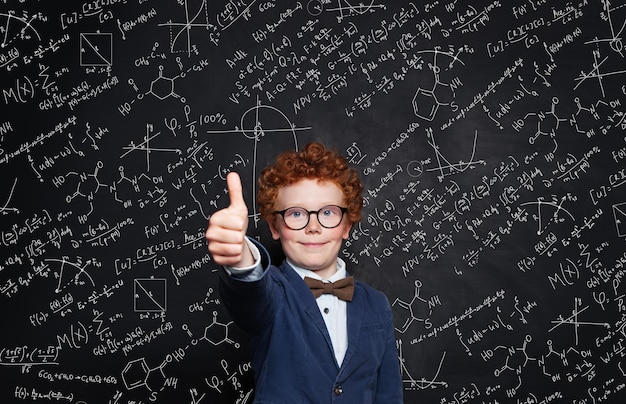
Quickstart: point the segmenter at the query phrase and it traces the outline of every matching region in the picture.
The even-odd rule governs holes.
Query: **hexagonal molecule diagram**
[[[177,94],[174,89],[174,83],[177,78],[182,76],[185,74],[178,75],[172,78],[163,76],[163,66],[159,66],[159,76],[151,82],[150,88],[148,92],[152,94],[161,101],[171,96],[176,98],[180,98],[180,95]]]
[[[458,108],[454,103],[456,89],[464,84],[460,80],[457,76],[448,82],[442,81],[440,76],[441,70],[438,64],[438,55],[449,57],[451,61],[448,65],[449,69],[455,62],[464,63],[455,56],[446,52],[436,51],[423,51],[433,54],[432,62],[427,63],[432,75],[432,84],[425,87],[418,87],[412,100],[412,104],[415,115],[423,119],[430,121],[434,120],[438,111],[441,106],[448,106],[454,110]]]
[[[217,313],[215,310],[213,313],[213,319],[212,323],[205,328],[203,337],[201,338],[216,346],[221,344],[225,342],[234,345],[237,349],[240,345],[228,337],[229,326],[234,322],[232,321],[225,324],[217,321]]]
[[[161,390],[164,386],[169,384],[163,371],[163,367],[167,364],[167,361],[163,361],[160,365],[152,369],[147,366],[144,356],[141,358],[130,361],[123,370],[121,374],[125,387],[129,390],[141,387],[145,387],[150,391],[156,391]]]
[[[412,103],[415,115],[421,118],[429,121],[433,120],[439,107],[439,104],[432,90],[427,90],[420,87],[416,92],[413,98]]]
[[[461,85],[460,79],[456,78],[450,84],[439,81],[439,66],[432,66],[434,77],[434,83],[431,89],[418,88],[412,100],[412,104],[415,115],[425,120],[432,121],[435,117],[438,111],[441,106],[450,106],[453,104],[455,95],[455,88]]]
[[[410,301],[406,301],[396,298],[392,304],[392,307],[397,306],[404,311],[403,323],[401,327],[395,327],[396,331],[400,333],[406,333],[413,322],[419,322],[423,323],[426,329],[431,328],[430,316],[433,312],[433,308],[442,305],[438,295],[431,296],[428,300],[421,297],[420,290],[422,286],[422,282],[419,280],[414,280],[414,295]]]
[[[126,366],[122,372],[122,379],[127,389],[132,389],[146,385],[146,381],[150,370],[145,361],[145,357],[140,359],[132,360]]]

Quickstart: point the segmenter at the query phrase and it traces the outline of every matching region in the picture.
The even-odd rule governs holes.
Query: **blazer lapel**
[[[347,349],[341,368],[345,368],[356,351],[356,350],[360,336],[361,325],[363,320],[364,310],[363,311],[364,304],[359,300],[364,296],[359,290],[359,286],[358,281],[355,281],[355,287],[353,299],[352,301],[347,303],[347,323],[348,345]]]
[[[286,263],[282,264],[281,269],[285,277],[291,285],[297,295],[299,300],[302,304],[302,307],[321,334],[326,342],[327,347],[331,357],[335,359],[334,351],[332,346],[332,342],[319,308],[317,304],[316,300],[311,291],[297,272]],[[336,359],[334,361],[336,367],[338,367]]]

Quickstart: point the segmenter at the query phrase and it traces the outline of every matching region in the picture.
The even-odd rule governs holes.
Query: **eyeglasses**
[[[285,225],[292,230],[300,230],[305,228],[309,223],[311,214],[315,214],[319,223],[322,227],[330,229],[339,226],[343,218],[343,215],[347,212],[347,208],[334,205],[327,205],[316,211],[309,211],[301,207],[292,207],[279,211],[274,211],[273,214],[280,214],[283,218]]]

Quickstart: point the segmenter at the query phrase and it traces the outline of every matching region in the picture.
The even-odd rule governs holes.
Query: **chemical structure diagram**
[[[151,392],[151,396],[155,396],[167,387],[177,388],[177,379],[174,377],[167,377],[165,370],[166,366],[174,361],[181,362],[186,355],[190,345],[176,349],[165,357],[158,366],[150,367],[147,363],[145,357],[138,358],[127,363],[121,374],[125,387],[129,390],[137,389],[142,387]],[[230,344],[237,349],[241,345],[229,338],[229,326],[234,322],[225,323],[219,322],[217,318],[217,311],[213,311],[213,321],[204,328],[203,336],[195,339],[192,332],[187,324],[183,324],[182,328],[188,335],[191,339],[191,346],[195,346],[201,341],[206,341],[215,347],[225,343]],[[222,362],[222,366],[225,371],[227,367]],[[229,380],[234,376],[230,375]]]
[[[187,74],[192,68],[185,70],[179,57],[177,61],[180,73],[172,77],[165,75],[163,65],[159,65],[158,76],[151,81],[148,90],[142,92],[132,77],[128,79],[128,84],[135,90],[136,94],[135,99],[125,102],[118,106],[118,110],[122,116],[126,116],[131,113],[134,102],[139,100],[143,100],[146,96],[151,95],[155,98],[161,101],[171,98],[179,99],[181,103],[186,105],[186,98],[177,93],[175,89],[176,80],[185,78]],[[204,68],[209,62],[201,61],[200,64]],[[197,70],[201,67],[195,67]]]
[[[507,395],[514,398],[516,391],[522,386],[522,375],[524,368],[537,359],[529,356],[527,352],[528,345],[532,340],[532,336],[526,334],[521,346],[510,345],[510,346],[499,345],[492,349],[483,350],[481,354],[483,360],[487,361],[494,360],[498,360],[502,365],[494,370],[494,375],[499,378],[508,375],[512,375],[517,377],[517,385],[507,389]]]
[[[139,178],[135,176],[132,178],[127,177],[125,173],[125,167],[122,165],[118,167],[118,170],[120,177],[117,181],[114,182],[111,188],[114,195],[115,201],[125,204],[125,206],[129,204],[129,199],[122,199],[124,192],[122,191],[123,185],[127,185],[131,188],[133,193],[138,193],[141,191]],[[142,177],[146,175],[143,173]]]
[[[558,147],[557,136],[562,124],[567,123],[578,133],[590,138],[600,133],[605,134],[612,128],[626,129],[626,113],[620,109],[621,105],[619,99],[606,102],[602,100],[591,101],[586,107],[578,96],[573,98],[573,106],[577,110],[567,119],[557,112],[560,101],[555,95],[551,100],[551,104],[548,110],[527,113],[525,116],[514,121],[511,126],[519,133],[526,125],[531,127],[531,133],[528,138],[529,144],[536,144],[543,139],[548,139],[554,143],[553,149],[545,154],[545,158],[551,162]]]
[[[141,208],[149,203],[157,204],[162,207],[167,203],[167,191],[161,187],[163,176],[150,176],[144,173],[130,177],[125,174],[125,168],[122,164],[118,169],[120,178],[109,184],[103,183],[99,177],[100,172],[104,167],[103,161],[97,161],[92,172],[79,172],[71,171],[66,174],[53,177],[53,184],[58,188],[64,186],[71,187],[71,191],[65,196],[66,203],[77,203],[77,201],[85,201],[88,205],[86,212],[77,216],[78,221],[82,224],[86,223],[88,218],[94,210],[94,201],[98,192],[107,191],[112,194],[115,201],[122,204],[127,208],[133,205],[133,201],[137,200]],[[147,134],[141,144],[136,145],[131,141],[124,156],[133,151],[144,151],[146,155],[146,163],[149,170],[150,162],[150,153],[155,152],[169,151],[179,153],[179,149],[162,149],[149,147],[149,142],[161,133],[159,132],[151,136]],[[8,206],[9,201],[7,201],[4,207],[0,207],[0,212],[4,214],[16,210]],[[147,195],[133,199],[129,196],[135,196],[143,192]],[[149,125],[148,133],[151,129],[151,125]],[[11,192],[14,190],[16,181]]]
[[[554,153],[558,148],[558,143],[556,139],[556,135],[561,123],[568,120],[565,118],[560,118],[556,113],[556,107],[559,103],[559,98],[555,96],[551,100],[551,106],[549,111],[534,112],[528,113],[521,119],[518,119],[514,124],[514,128],[517,130],[522,127],[532,118],[536,118],[536,130],[529,138],[529,144],[535,144],[539,138],[549,138],[554,142],[554,147],[551,153]]]
[[[185,98],[180,96],[175,92],[174,85],[176,78],[185,78],[185,72],[180,73],[176,76],[171,78],[163,76],[163,68],[162,64],[159,68],[159,76],[151,82],[149,91],[148,92],[160,100],[163,100],[169,97],[180,98],[181,102],[185,103]]]
[[[175,83],[176,79],[185,77],[187,72],[183,71],[174,77],[169,77],[164,75],[164,66],[160,64],[159,69],[158,76],[150,82],[150,87],[146,92],[141,93],[133,78],[128,78],[128,84],[132,86],[137,93],[137,99],[142,100],[146,95],[151,95],[160,100],[164,100],[170,97],[179,99],[184,104],[186,101],[185,97],[181,97],[175,90]],[[130,111],[130,107],[120,106],[120,112],[124,115]]]
[[[196,345],[201,341],[206,341],[215,346],[218,346],[224,343],[230,344],[237,348],[241,347],[239,343],[234,341],[229,338],[229,326],[234,322],[222,323],[217,320],[218,315],[217,311],[213,311],[213,319],[211,323],[205,327],[202,337],[195,339],[187,324],[183,324],[182,329],[186,331],[191,340],[192,345]]]
[[[552,340],[548,340],[547,343],[548,350],[547,354],[542,355],[538,360],[538,364],[541,368],[544,375],[555,381],[561,380],[562,376],[562,371],[565,371],[571,368],[580,367],[574,360],[583,358],[583,364],[585,358],[592,354],[588,351],[579,351],[572,347],[556,351]],[[581,375],[585,376],[590,371],[588,371]],[[567,371],[568,376],[572,374],[570,371]]]
[[[89,204],[89,208],[87,212],[78,216],[79,222],[84,223],[86,222],[87,218],[93,211],[93,202],[96,194],[103,188],[108,188],[98,178],[99,171],[104,167],[104,163],[101,161],[97,161],[93,172],[88,173],[84,171],[80,173],[72,171],[64,175],[57,176],[53,179],[53,183],[57,188],[75,179],[77,180],[73,192],[67,195],[65,199],[68,204],[73,202],[76,199],[80,199],[85,201]]]
[[[435,50],[422,51],[417,53],[432,53],[432,62],[428,62],[428,67],[432,74],[432,84],[425,88],[420,86],[416,91],[412,100],[412,104],[415,115],[427,121],[433,121],[440,107],[449,107],[453,110],[457,108],[454,102],[457,88],[463,85],[462,81],[457,77],[453,78],[450,82],[445,82],[441,80],[441,74],[442,70],[438,63],[438,55],[443,55],[453,59],[448,65],[449,69],[455,61],[459,61],[461,64],[465,64],[453,54],[435,49]]]
[[[70,203],[77,197],[85,198],[90,201],[93,201],[95,195],[101,187],[106,187],[98,179],[98,173],[104,166],[103,161],[98,161],[92,173],[87,173],[85,172],[79,173],[71,171],[64,176],[55,178],[55,184],[58,182],[62,183],[70,177],[76,177],[77,175],[79,181],[73,194],[66,196],[66,202]]]
[[[532,360],[537,360],[529,356],[526,351],[527,346],[532,340],[532,336],[526,335],[521,346],[506,346],[500,345],[494,348],[492,354],[496,357],[501,350],[505,352],[504,364],[501,367],[494,370],[494,376],[499,377],[506,371],[512,371],[518,374],[520,374],[523,368]]]
[[[122,380],[127,390],[131,390],[143,387],[152,392],[151,396],[156,398],[156,395],[167,387],[176,388],[178,380],[174,377],[166,377],[164,370],[165,367],[174,360],[181,361],[185,354],[182,348],[167,356],[158,366],[151,368],[147,365],[145,357],[133,360],[127,363],[121,374]]]
[[[414,295],[410,301],[405,301],[397,297],[392,304],[392,307],[397,306],[405,310],[406,318],[402,326],[395,328],[399,333],[405,334],[407,331],[414,321],[423,322],[426,329],[432,328],[432,325],[429,318],[433,311],[433,307],[442,305],[438,295],[431,296],[428,300],[424,299],[421,295],[422,282],[419,280],[414,281]]]
[[[586,131],[580,128],[580,125],[577,118],[582,112],[586,112],[596,121],[600,120],[600,116],[598,112],[599,107],[609,105],[601,100],[587,107],[582,106],[581,101],[579,97],[575,97],[574,102],[577,108],[577,113],[573,114],[571,120],[570,118],[570,123],[572,123],[578,133],[582,133],[587,135],[587,137],[592,137],[595,133],[594,129],[592,128]]]

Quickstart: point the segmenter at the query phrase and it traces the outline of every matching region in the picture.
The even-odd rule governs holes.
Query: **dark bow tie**
[[[309,277],[305,277],[304,280],[311,290],[315,298],[319,297],[323,294],[332,294],[345,301],[352,301],[354,290],[354,276],[350,276],[335,282],[325,282]]]

